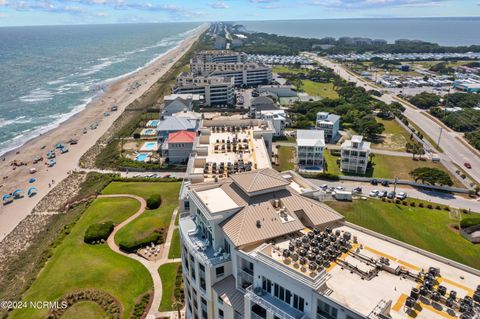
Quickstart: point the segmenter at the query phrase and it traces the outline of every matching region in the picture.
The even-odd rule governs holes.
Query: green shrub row
[[[462,219],[460,223],[461,228],[467,228],[473,226],[480,225],[480,217],[469,217]]]
[[[301,173],[302,176],[306,178],[327,179],[326,180],[338,181],[339,180],[339,176],[337,175],[325,172],[320,172],[322,173]]]
[[[150,234],[145,236],[145,237],[138,239],[132,239],[129,241],[119,243],[119,245],[120,249],[124,251],[129,253],[133,253],[137,251],[139,249],[147,246],[152,244],[159,244],[163,243],[165,230],[161,229],[162,230],[157,230]]]
[[[134,308],[131,315],[130,315],[129,319],[134,319],[145,318],[143,317],[147,314],[146,310],[147,307],[150,302],[151,297],[151,293],[150,292],[143,295],[138,302],[135,303]]]
[[[112,221],[108,221],[106,222],[93,224],[89,226],[85,232],[84,238],[84,242],[88,244],[94,244],[103,241],[107,240],[108,236],[112,233],[114,229],[114,225]]]

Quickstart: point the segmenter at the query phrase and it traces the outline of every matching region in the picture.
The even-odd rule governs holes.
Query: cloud
[[[350,9],[362,9],[387,7],[410,6],[425,6],[427,7],[432,6],[436,6],[444,4],[448,0],[308,0],[307,4],[333,8]]]
[[[214,2],[209,4],[211,8],[218,9],[228,9],[230,7],[229,4],[223,1],[216,1],[218,2]]]
[[[252,3],[271,3],[276,2],[279,0],[248,0]]]

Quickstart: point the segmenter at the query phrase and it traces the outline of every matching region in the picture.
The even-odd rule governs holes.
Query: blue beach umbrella
[[[3,201],[5,201],[11,198],[13,196],[10,194],[5,194],[2,198]]]
[[[32,187],[28,189],[27,193],[29,197],[30,197],[36,194],[37,193],[37,189],[34,187]]]
[[[30,178],[29,181],[29,183],[33,183],[37,180],[34,178]]]
[[[21,196],[22,190],[18,189],[13,192],[13,197],[15,198],[19,198]]]

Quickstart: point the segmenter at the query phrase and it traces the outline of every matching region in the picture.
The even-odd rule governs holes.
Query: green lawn
[[[102,198],[94,201],[82,215],[69,234],[58,247],[52,250],[52,256],[33,284],[24,294],[23,301],[54,301],[68,293],[83,289],[98,289],[109,293],[121,302],[123,309],[124,318],[128,318],[133,308],[136,299],[153,288],[153,284],[150,275],[143,265],[136,261],[113,252],[106,244],[96,245],[88,245],[83,242],[84,233],[90,224],[102,222],[112,221],[116,224],[120,223],[138,210],[139,206],[138,201],[127,198]],[[29,308],[12,312],[10,318],[45,318],[48,310],[36,310]],[[82,308],[82,312],[91,313],[93,317],[81,316],[86,319],[97,318],[98,309],[90,304],[77,306]]]
[[[373,148],[383,149],[402,152],[406,151],[406,144],[410,139],[410,134],[395,120],[384,120],[377,117],[376,120],[379,123],[384,124],[385,130],[381,135],[381,140],[377,143],[372,143]]]
[[[295,165],[294,166],[295,156],[295,147],[291,146],[281,146],[277,149],[278,151],[279,158],[278,159],[279,165],[274,168],[279,171],[293,170]]]
[[[168,256],[169,259],[178,258],[182,257],[181,256],[180,245],[180,239],[179,230],[178,228],[174,230],[172,238]]]
[[[311,96],[319,96],[323,98],[337,99],[339,97],[337,93],[333,88],[333,83],[324,83],[314,82],[310,80],[304,80],[302,81],[303,85],[303,88],[302,88],[305,92]]]
[[[101,319],[106,317],[106,314],[100,306],[97,303],[85,301],[81,302],[75,304],[66,311],[62,318],[63,319],[76,319],[80,318]]]
[[[275,73],[279,74],[280,73],[290,73],[292,74],[305,73],[309,71],[307,70],[299,68],[298,68],[283,66],[277,65],[279,66],[275,66],[272,68],[272,72]]]
[[[113,182],[104,189],[103,194],[132,194],[140,196],[146,199],[153,194],[160,194],[162,198],[162,205],[157,209],[145,211],[141,216],[120,230],[115,237],[115,241],[118,245],[120,243],[143,238],[158,229],[163,229],[167,230],[171,219],[172,213],[178,205],[178,195],[180,187],[180,182]]]
[[[181,263],[180,262],[176,263],[171,263],[165,264],[160,266],[159,271],[158,269],[162,282],[162,300],[159,309],[160,312],[166,311],[170,311],[174,310],[172,306],[174,293],[175,283],[175,279],[178,267],[181,267]]]
[[[415,161],[410,157],[405,157],[391,156],[379,154],[372,154],[370,167],[364,176],[378,178],[394,179],[395,177],[401,180],[413,180],[409,173],[416,168],[421,167],[429,167],[441,169],[448,173],[454,183],[454,186],[459,187],[463,187],[459,180],[446,169],[443,164],[430,161]],[[328,174],[329,173],[337,175],[347,175],[341,172],[340,167],[337,161],[341,157],[331,155],[329,150],[324,151],[324,157],[326,164]]]
[[[474,245],[452,230],[447,226],[456,222],[450,219],[449,212],[439,210],[406,206],[383,202],[379,200],[369,199],[367,200],[357,200],[353,202],[328,202],[327,204],[345,216],[346,220],[353,223],[426,250],[476,268],[480,270],[480,245]]]

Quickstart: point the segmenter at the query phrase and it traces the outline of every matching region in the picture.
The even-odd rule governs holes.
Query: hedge
[[[467,228],[472,226],[479,225],[480,223],[480,217],[468,217],[463,219],[462,219],[460,223],[461,228]]]
[[[339,180],[339,176],[334,174],[323,172],[319,173],[301,173],[302,176],[308,178],[326,179],[327,180],[337,181]]]
[[[96,242],[107,239],[114,229],[114,225],[112,221],[108,221],[103,223],[98,223],[90,225],[85,232],[84,238],[84,242],[89,244],[93,244]]]
[[[147,200],[147,205],[148,209],[156,209],[161,206],[162,200],[162,199],[160,195],[158,194],[153,194],[155,195],[151,195]]]
[[[164,234],[164,230],[156,230],[156,231],[142,238],[134,240],[119,243],[119,245],[120,249],[124,251],[129,253],[133,253],[137,251],[139,249],[147,246],[151,244],[151,243],[158,244],[159,244],[163,242]]]

